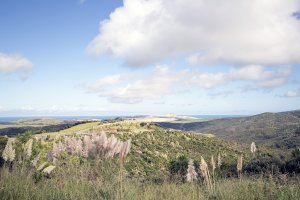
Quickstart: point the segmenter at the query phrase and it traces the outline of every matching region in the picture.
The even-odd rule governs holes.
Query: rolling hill
[[[297,111],[292,111],[276,113],[264,113],[257,115],[247,117],[231,118],[218,119],[214,120],[201,122],[183,123],[175,123],[163,122],[158,124],[161,126],[167,128],[177,129],[182,130],[193,131],[197,133],[209,133],[226,140],[247,143],[254,141],[258,144],[270,146],[280,148],[285,148],[289,149],[300,145],[300,110],[295,110]]]

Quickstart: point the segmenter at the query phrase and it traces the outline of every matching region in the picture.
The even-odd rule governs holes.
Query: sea
[[[105,120],[114,119],[120,117],[124,118],[131,117],[142,117],[146,115],[130,116],[121,116],[115,115],[113,116],[44,116],[24,117],[0,117],[0,122],[3,123],[7,123],[14,122],[20,120],[32,119],[41,118],[59,119],[62,120],[83,120],[94,119]],[[203,119],[214,119],[229,118],[244,117],[248,115],[178,115],[181,116],[188,116]]]

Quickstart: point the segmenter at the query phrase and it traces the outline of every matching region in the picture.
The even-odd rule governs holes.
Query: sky
[[[138,115],[157,115],[171,113],[183,115],[247,115],[265,112],[276,112],[300,109],[300,0],[223,0],[70,0],[0,0],[0,116],[66,116],[75,115],[79,116]]]

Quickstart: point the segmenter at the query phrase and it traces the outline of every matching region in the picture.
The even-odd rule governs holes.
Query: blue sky
[[[219,3],[215,0],[175,0],[155,0],[151,1],[141,0],[87,0],[83,1],[71,0],[52,0],[47,1],[29,0],[25,1],[9,0],[0,0],[0,116],[47,116],[70,115],[116,115],[161,114],[171,113],[180,114],[252,114],[300,109],[300,46],[298,41],[300,37],[300,21],[295,14],[300,11],[299,1],[269,0],[263,1],[226,1]]]

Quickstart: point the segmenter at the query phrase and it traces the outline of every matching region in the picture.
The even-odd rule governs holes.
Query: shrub
[[[294,157],[296,157],[300,155],[300,148],[298,147],[296,148],[292,151],[293,158]]]
[[[184,155],[180,156],[176,159],[171,161],[169,165],[169,171],[171,176],[171,180],[176,181],[184,182],[186,180],[186,176],[188,167],[188,163],[189,159],[185,156]],[[195,171],[198,172],[199,170],[199,161],[195,160],[194,161]]]
[[[251,161],[251,162],[244,167],[244,171],[247,173],[252,174],[258,174],[262,173],[273,174],[277,174],[281,172],[284,165],[284,164],[282,161],[275,157],[269,156],[263,156],[265,157],[260,157]]]
[[[285,168],[285,172],[294,173],[300,173],[300,156],[297,156],[297,157],[286,162]]]
[[[171,175],[171,179],[183,182],[185,181],[185,177],[188,167],[188,158],[185,156],[181,156],[174,160],[173,160],[170,162],[169,171]]]

